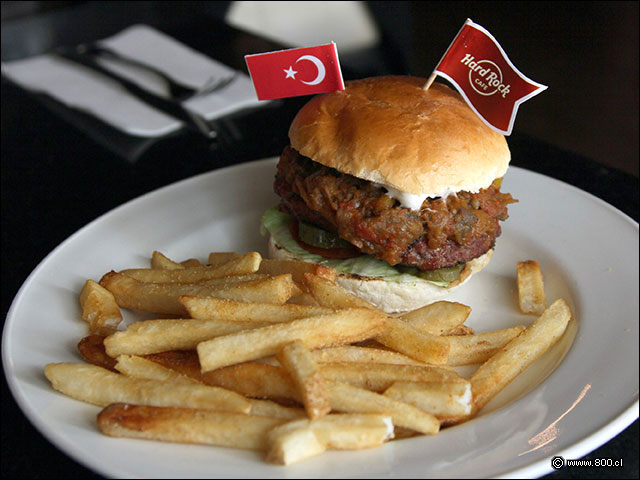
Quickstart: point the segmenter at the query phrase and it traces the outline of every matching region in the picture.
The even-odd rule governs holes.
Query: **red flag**
[[[264,100],[315,94],[345,89],[341,72],[336,45],[330,44],[303,48],[299,48],[244,56],[259,100]]]
[[[517,111],[520,104],[545,90],[548,87],[527,79],[511,62],[504,51],[493,36],[481,26],[468,19],[432,74],[444,77],[453,84],[475,112],[488,126],[505,135],[511,134]]]

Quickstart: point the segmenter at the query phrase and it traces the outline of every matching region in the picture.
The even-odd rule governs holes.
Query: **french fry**
[[[80,294],[80,303],[82,310],[82,318],[89,323],[89,330],[91,334],[103,335],[107,335],[116,331],[118,326],[122,320],[122,315],[113,294],[99,284],[92,280],[87,280]]]
[[[378,447],[393,436],[393,426],[390,418],[379,414],[331,414],[315,420],[300,420],[281,425],[273,429],[268,436],[269,449],[266,457],[269,462],[287,465],[322,453],[327,449],[351,450]]]
[[[343,346],[326,348],[311,352],[312,358],[319,363],[361,363],[384,364],[411,365],[426,365],[394,351],[375,348],[347,345]]]
[[[330,412],[331,408],[324,379],[316,363],[303,342],[296,340],[287,344],[276,354],[276,358],[282,366],[289,374],[298,390],[299,394],[309,418],[314,419],[320,418]]]
[[[298,425],[299,422],[291,422],[274,428],[267,434],[267,451],[265,456],[265,460],[270,463],[285,465],[289,465],[321,454],[326,451],[326,446],[319,441],[312,429],[308,427],[307,421],[302,425]]]
[[[118,403],[108,406],[98,414],[97,423],[102,433],[114,437],[136,438],[170,442],[211,445],[256,450],[265,450],[267,433],[287,420],[271,417],[246,415],[237,413],[188,408],[145,406]]]
[[[519,306],[522,313],[530,313],[540,315],[544,312],[546,305],[543,277],[539,264],[535,261],[530,260],[517,262],[517,282],[519,302]]]
[[[466,381],[459,383],[449,383],[431,382],[427,383],[417,382],[396,382],[384,392],[385,396],[413,405],[435,416],[441,421],[450,421],[466,417],[471,414],[472,399],[470,382]]]
[[[283,400],[293,400],[301,403],[301,398],[291,378],[283,368],[254,362],[249,362],[218,369],[201,374],[203,383],[229,389],[250,397]]]
[[[105,337],[100,335],[89,335],[80,340],[77,347],[82,357],[89,363],[112,371],[116,371],[115,368],[116,362],[115,358],[108,356],[105,350],[104,343]]]
[[[291,273],[295,282],[301,286],[305,284],[304,274],[312,274],[326,279],[333,282],[336,278],[337,274],[336,270],[328,267],[307,262],[292,260],[281,260],[263,259],[258,272],[273,275],[287,273]]]
[[[208,257],[207,263],[212,266],[216,266],[221,265],[228,262],[232,260],[237,260],[243,254],[235,252],[211,252]]]
[[[425,363],[436,364],[443,364],[447,362],[450,347],[448,341],[442,337],[423,332],[410,325],[400,318],[386,317],[384,330],[375,338],[378,342],[414,359]]]
[[[127,269],[119,272],[142,282],[155,283],[195,283],[207,280],[229,276],[255,273],[258,269],[262,258],[258,252],[252,252],[220,265],[212,266],[201,266],[189,268],[175,269],[168,270],[164,269],[146,269],[142,268],[138,269]]]
[[[283,304],[292,296],[300,292],[290,275],[279,275],[262,280],[235,282],[229,283],[228,279],[222,283],[217,279],[196,283],[149,283],[141,282],[121,273],[109,272],[101,279],[100,284],[113,294],[118,304],[122,307],[163,314],[183,315],[187,313],[185,309],[179,301],[179,297],[186,295],[201,296],[209,296],[240,301],[250,301]]]
[[[334,310],[324,307],[286,304],[278,305],[267,303],[243,302],[206,297],[183,296],[179,299],[191,317],[197,319],[216,319],[232,321],[248,322],[255,321],[273,323],[287,322],[293,320],[331,313]]]
[[[463,324],[464,325],[459,325],[448,331],[441,335],[448,336],[475,335],[475,333],[474,329],[468,326]]]
[[[200,262],[200,261],[194,258],[190,258],[179,263],[186,268],[190,268],[204,266],[206,266]]]
[[[277,353],[285,344],[297,339],[303,341],[308,348],[313,349],[359,341],[376,336],[384,327],[384,316],[376,311],[353,308],[330,314],[301,319],[222,336],[200,343],[197,348],[198,354],[203,372],[234,364],[257,359]]]
[[[440,424],[436,417],[413,406],[370,391],[339,382],[327,381],[330,399],[333,410],[349,413],[377,413],[391,416],[393,425],[408,428],[421,433],[430,435],[438,433]]]
[[[287,304],[305,305],[310,306],[319,306],[318,302],[315,299],[310,293],[304,292],[294,296],[290,298],[287,302]]]
[[[468,317],[471,311],[471,307],[455,302],[443,301],[439,301],[406,313],[399,317],[413,327],[423,332],[433,335],[443,335],[464,323]]]
[[[316,300],[319,305],[334,309],[351,308],[365,308],[376,309],[373,305],[361,298],[347,291],[334,282],[326,278],[316,275],[305,273],[303,276],[305,285],[308,290]]]
[[[383,364],[349,363],[338,363],[336,364],[320,364],[320,370],[326,380],[336,381],[376,392],[382,392],[388,388],[397,381],[424,382],[459,383],[467,382],[455,370],[438,366],[426,366]]]
[[[140,355],[149,354],[172,350],[186,350],[195,349],[199,343],[215,337],[257,327],[264,326],[265,322],[229,322],[221,320],[171,319],[157,319],[137,322],[130,324],[127,330],[118,332],[105,338],[104,343],[107,355],[114,357],[124,354],[133,354]]]
[[[160,252],[154,250],[151,257],[150,267],[153,269],[166,270],[180,270],[185,268],[185,266],[170,259]]]
[[[250,415],[255,415],[286,419],[291,420],[306,418],[306,413],[304,409],[300,408],[286,407],[275,402],[274,401],[261,399],[249,398],[248,400],[251,405]]]
[[[446,336],[444,337],[449,343],[450,347],[448,359],[446,364],[455,366],[476,364],[483,363],[496,353],[510,341],[516,337],[525,330],[526,326],[518,326],[510,328],[492,331],[479,334],[469,335]]]
[[[115,369],[121,373],[131,377],[155,380],[169,383],[174,382],[178,384],[197,384],[202,383],[190,377],[179,373],[173,370],[167,368],[157,363],[139,356],[133,355],[118,355]]]
[[[507,385],[518,375],[543,354],[562,336],[571,318],[571,312],[566,302],[562,299],[558,299],[529,327],[478,368],[471,378],[471,384],[474,404],[473,414],[480,410]]]
[[[242,395],[222,388],[205,385],[182,385],[174,383],[166,383],[154,380],[138,379],[115,373],[94,365],[67,363],[56,363],[45,366],[45,375],[55,389],[75,399],[100,406],[121,402],[127,403],[194,408],[205,408],[244,413],[249,413],[251,406]]]

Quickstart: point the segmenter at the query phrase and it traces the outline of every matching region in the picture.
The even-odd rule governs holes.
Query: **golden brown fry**
[[[256,416],[227,412],[200,409],[169,407],[145,406],[117,403],[107,407],[98,414],[97,421],[98,427],[104,434],[115,437],[137,438],[171,442],[202,444],[257,450],[265,450],[266,438],[268,432],[287,420],[263,416]]]
[[[181,385],[174,383],[166,383],[154,380],[138,379],[115,373],[94,365],[67,363],[56,363],[45,366],[45,374],[55,389],[75,399],[100,406],[121,402],[128,403],[195,408],[206,408],[243,413],[249,413],[251,406],[243,396],[226,389],[205,385]]]
[[[423,332],[433,335],[442,335],[447,334],[451,335],[450,331],[464,323],[471,312],[471,308],[467,306],[456,302],[443,301],[439,301],[404,314],[400,318],[413,327]]]
[[[212,266],[216,266],[221,265],[228,262],[232,260],[237,260],[243,254],[235,252],[211,252],[208,257],[207,263]]]
[[[253,415],[265,416],[290,420],[294,420],[306,418],[306,413],[304,409],[300,408],[286,407],[275,402],[274,401],[261,399],[249,398],[248,400],[251,405],[251,409],[250,414]]]
[[[410,325],[400,318],[387,317],[385,323],[385,327],[382,333],[375,337],[377,341],[401,353],[424,363],[437,364],[446,364],[450,348],[448,341],[438,336],[423,332]]]
[[[474,329],[466,325],[459,325],[441,335],[446,336],[451,336],[470,335],[474,335],[475,333]]]
[[[384,392],[385,396],[411,404],[435,416],[441,421],[445,421],[449,423],[454,419],[460,419],[467,416],[471,413],[472,398],[470,382],[466,381],[461,383],[419,382],[396,382]]]
[[[301,399],[293,382],[287,372],[281,367],[253,362],[249,362],[218,369],[201,374],[203,383],[229,389],[250,397],[275,399],[279,401],[284,400],[294,400],[301,403]]]
[[[185,266],[170,259],[160,252],[156,251],[153,251],[151,259],[150,266],[152,269],[169,270],[180,270],[185,268]]]
[[[305,285],[304,274],[312,274],[326,279],[333,282],[336,279],[337,273],[334,269],[324,266],[302,261],[290,260],[280,260],[264,259],[261,264],[258,272],[271,275],[291,273],[295,282],[300,286]]]
[[[142,269],[144,268],[122,270],[121,273],[142,282],[155,283],[195,283],[217,278],[238,275],[251,274],[257,271],[261,261],[261,256],[256,252],[252,252],[236,259],[220,265],[212,266],[199,266],[190,268],[164,269]]]
[[[359,346],[347,345],[345,346],[333,347],[315,350],[311,354],[313,359],[319,363],[359,363],[382,364],[415,365],[425,365],[425,364],[401,354],[390,350],[385,350],[378,348],[363,347]]]
[[[136,355],[118,355],[115,368],[118,372],[131,377],[155,380],[169,383],[174,382],[178,384],[199,384],[200,382],[190,377],[177,372],[152,361]]]
[[[89,330],[91,334],[104,335],[108,335],[116,330],[123,318],[118,305],[112,293],[99,284],[91,280],[87,280],[80,294],[80,303],[82,310],[82,318],[89,323]]]
[[[376,336],[384,327],[384,315],[372,310],[354,308],[334,313],[281,323],[215,338],[199,344],[197,350],[203,372],[233,364],[257,359],[277,353],[285,344],[297,339],[303,341],[308,348],[313,349],[359,341]]]
[[[253,321],[273,323],[287,322],[293,320],[331,313],[334,310],[324,307],[318,307],[302,305],[294,305],[290,304],[278,305],[270,303],[252,303],[206,297],[182,296],[180,300],[192,318],[201,319],[216,319],[232,321],[249,322]]]
[[[334,282],[326,278],[316,275],[304,273],[304,283],[306,287],[320,305],[326,307],[334,309],[353,308],[363,308],[376,309],[373,305],[361,298],[347,291]]]
[[[157,319],[137,322],[130,324],[127,330],[118,332],[107,337],[104,342],[107,354],[112,357],[124,354],[134,354],[141,355],[173,350],[186,350],[195,349],[200,342],[219,336],[266,325],[264,322],[230,322],[219,320],[173,319]]]
[[[434,434],[439,432],[440,423],[436,417],[413,406],[367,390],[338,382],[327,381],[331,403],[333,410],[351,413],[378,413],[391,416],[394,426],[399,426],[411,429],[424,434]]]
[[[105,337],[100,335],[92,335],[82,338],[77,346],[81,356],[89,363],[115,372],[116,359],[107,355],[104,345],[104,341]]]
[[[454,366],[476,364],[483,363],[496,353],[510,341],[526,329],[524,325],[514,327],[471,335],[445,336],[441,337],[448,341],[450,346],[449,356],[446,364]]]
[[[474,407],[474,413],[481,409],[518,375],[543,354],[562,336],[571,318],[571,312],[567,304],[562,298],[554,302],[534,323],[483,364],[479,368],[470,379],[472,388]]]
[[[326,386],[320,370],[303,342],[296,340],[287,344],[276,354],[276,358],[282,366],[289,374],[298,390],[299,394],[309,418],[316,419],[326,415],[331,409]]]
[[[539,264],[535,261],[530,260],[517,263],[517,281],[519,302],[519,306],[522,313],[530,313],[540,315],[544,312],[546,305],[543,277]]]
[[[320,364],[321,371],[326,380],[337,381],[377,392],[382,392],[388,388],[396,381],[428,382],[455,383],[462,383],[467,382],[455,370],[438,366],[427,366],[380,364],[354,363],[339,363],[335,364]]]
[[[109,272],[101,279],[100,284],[113,293],[118,304],[122,307],[163,314],[183,315],[187,313],[185,309],[179,301],[179,297],[186,295],[199,296],[210,296],[240,301],[251,301],[282,304],[299,291],[290,275],[281,275],[260,280],[231,283],[227,280],[217,279],[196,283],[149,283],[141,282],[121,273]]]

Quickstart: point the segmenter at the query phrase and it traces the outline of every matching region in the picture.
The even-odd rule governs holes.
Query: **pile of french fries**
[[[99,282],[88,280],[80,294],[82,317],[88,323],[89,333],[77,346],[86,363],[58,363],[46,365],[45,374],[55,389],[69,396],[104,408],[97,416],[97,427],[106,435],[260,450],[268,462],[287,465],[321,454],[328,449],[357,449],[377,447],[390,440],[419,434],[434,435],[442,428],[470,420],[510,382],[561,337],[572,315],[562,298],[546,308],[541,271],[536,262],[518,263],[517,278],[522,311],[540,315],[532,324],[477,334],[465,324],[472,308],[458,303],[441,301],[402,315],[390,316],[336,285],[336,271],[311,263],[263,259],[258,253],[211,253],[206,264],[193,259],[178,263],[155,251],[149,267],[106,273]],[[162,318],[123,324],[122,308],[156,313]],[[460,375],[454,366],[480,365],[469,379]]]

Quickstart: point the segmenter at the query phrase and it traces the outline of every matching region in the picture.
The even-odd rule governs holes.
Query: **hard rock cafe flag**
[[[345,89],[335,43],[324,45],[284,50],[245,56],[245,60],[259,100],[265,100],[329,92]]]
[[[468,19],[444,55],[424,88],[428,88],[436,75],[443,77],[453,84],[475,112],[488,126],[505,135],[511,134],[517,111],[520,104],[545,90],[547,87],[531,80],[522,74],[511,62],[504,51],[493,36],[481,26]]]

